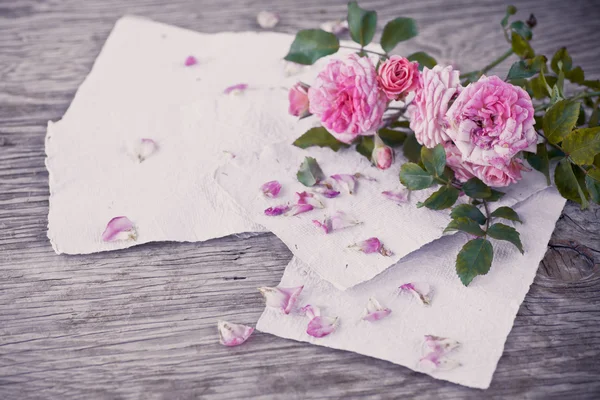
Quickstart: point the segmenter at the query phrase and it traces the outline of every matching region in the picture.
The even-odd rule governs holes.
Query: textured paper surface
[[[399,205],[384,197],[380,192],[400,189],[399,176],[400,165],[406,160],[398,159],[390,169],[382,171],[371,165],[370,161],[352,149],[335,152],[327,148],[299,149],[285,142],[267,146],[259,155],[253,152],[243,153],[217,171],[215,178],[247,212],[248,217],[277,235],[297,257],[339,289],[346,289],[372,278],[408,254],[441,236],[443,230],[450,221],[449,210],[437,211],[416,207],[416,202],[425,200],[436,188],[411,193],[410,202]],[[294,201],[294,193],[309,190],[297,181],[296,173],[302,161],[307,156],[315,157],[326,176],[340,173],[349,174],[360,173],[377,181],[359,179],[355,195],[344,193],[333,199],[321,198],[326,207],[292,217],[280,216],[266,216],[263,211],[271,206]],[[501,205],[512,205],[547,187],[546,181],[542,173],[524,173],[524,180],[503,190],[506,194],[501,201],[492,205],[492,209]],[[337,211],[342,211],[360,221],[360,225],[326,234],[312,224],[313,219],[321,220]],[[347,246],[371,237],[378,237],[393,254],[390,258],[378,254],[363,254]],[[258,188],[265,182],[277,179],[283,186],[279,198],[271,199],[258,195]],[[269,120],[276,119],[278,115],[274,114]],[[264,110],[267,116],[271,110]]]
[[[422,356],[421,347],[424,335],[430,334],[458,340],[462,346],[448,356],[463,365],[452,370],[430,374],[436,378],[478,388],[488,387],[519,308],[535,276],[537,268],[547,249],[547,245],[565,201],[552,187],[538,193],[516,207],[524,223],[517,226],[526,252],[522,256],[513,245],[491,239],[495,250],[492,268],[487,275],[478,277],[465,289],[454,272],[454,261],[459,249],[467,240],[466,235],[461,233],[435,241],[406,257],[400,262],[372,280],[342,292],[320,277],[298,258],[294,258],[287,267],[280,285],[284,287],[305,286],[297,305],[311,304],[321,307],[322,315],[341,318],[338,330],[326,337],[318,339],[305,334],[308,319],[297,311],[287,316],[274,309],[266,308],[257,325],[258,330],[286,338],[354,352],[382,359],[414,369]],[[431,307],[425,307],[407,293],[399,293],[397,287],[407,282],[427,282],[432,285],[434,292]],[[360,320],[367,301],[373,295],[382,305],[393,310],[389,317],[372,323]]]

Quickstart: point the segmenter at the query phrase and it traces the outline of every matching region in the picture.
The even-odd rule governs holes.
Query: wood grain
[[[345,17],[345,1],[305,0],[301,1],[97,0],[0,0],[0,399],[94,399],[283,398],[287,399],[371,397],[376,398],[599,398],[600,392],[600,206],[584,211],[569,203],[558,223],[536,279],[515,321],[491,388],[486,393],[438,381],[399,366],[355,354],[302,344],[257,332],[244,347],[226,348],[217,344],[216,321],[220,318],[253,325],[264,307],[255,287],[277,284],[292,253],[270,233],[248,238],[231,237],[197,244],[157,243],[117,252],[84,256],[55,256],[46,237],[48,202],[48,177],[44,165],[44,137],[47,120],[59,120],[91,66],[116,19],[125,14],[134,14],[204,32],[257,30],[255,16],[261,9],[276,10],[283,16],[277,31],[293,33],[298,29],[314,27],[327,20]],[[496,1],[427,0],[407,2],[379,0],[360,3],[380,11],[380,22],[399,15],[414,17],[422,29],[419,37],[398,49],[401,53],[424,49],[441,60],[452,60],[465,70],[487,63],[504,51],[505,42],[497,26],[506,5]],[[598,4],[592,1],[516,1],[521,18],[533,11],[540,22],[535,31],[535,49],[547,54],[567,44],[576,64],[584,68],[589,77],[600,78]],[[497,69],[505,74],[508,64]]]

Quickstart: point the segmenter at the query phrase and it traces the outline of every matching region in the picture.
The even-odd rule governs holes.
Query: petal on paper
[[[388,316],[391,312],[391,310],[382,306],[374,297],[371,297],[368,302],[363,319],[364,320],[372,322],[382,319]]]
[[[131,150],[131,154],[138,162],[142,162],[153,154],[158,150],[158,145],[154,140],[147,138],[142,138],[132,143]]]
[[[136,240],[137,234],[134,226],[131,220],[130,220],[125,216],[119,216],[111,219],[108,223],[101,237],[103,241],[108,242],[117,241],[132,240]]]
[[[322,222],[317,220],[312,220],[313,224],[317,227],[321,229],[326,234],[328,234],[330,232],[331,228],[330,229],[330,224],[328,224],[328,220],[326,218],[326,220]]]
[[[273,198],[277,197],[281,189],[281,185],[278,181],[274,180],[275,181],[270,181],[263,184],[260,188],[264,196],[271,198]]]
[[[258,289],[265,299],[267,306],[282,310],[285,314],[289,314],[303,289],[303,285],[298,287],[289,288],[277,287],[262,287]]]
[[[334,332],[337,327],[338,323],[338,317],[334,318],[317,316],[315,318],[311,319],[308,325],[307,330],[307,334],[314,337],[319,338],[326,336]]]
[[[460,343],[457,341],[452,339],[431,335],[425,335],[425,338],[423,348],[423,352],[429,354],[427,353],[433,352],[437,353],[441,356],[446,354],[459,347]]]
[[[409,292],[415,296],[419,301],[425,305],[431,305],[431,298],[432,290],[431,286],[427,283],[421,282],[415,282],[411,283],[407,283],[400,286],[399,290]]]
[[[443,371],[447,371],[456,368],[462,365],[457,361],[446,357],[439,357],[434,353],[430,353],[422,358],[420,360],[417,367],[420,371],[426,372]]]
[[[265,208],[264,214],[268,216],[278,216],[283,214],[287,212],[290,208],[288,205],[280,205],[278,206],[270,207],[266,209]]]
[[[301,308],[301,311],[307,316],[310,321],[316,317],[322,316],[320,310],[317,306],[313,306],[309,304]]]
[[[248,87],[248,84],[242,83],[234,85],[228,87],[224,90],[224,94],[240,94],[244,92]]]
[[[351,227],[361,223],[348,215],[341,211],[337,211],[333,216],[325,218],[323,221],[313,220],[313,224],[323,230],[325,234],[331,233],[335,230],[339,230]]]
[[[356,249],[366,254],[376,253],[379,252],[382,247],[382,245],[379,239],[374,237],[358,242],[348,247]]]
[[[322,195],[327,198],[334,198],[338,196],[339,196],[340,192],[335,190],[330,187],[326,185],[314,185],[312,189],[314,192]]]
[[[408,190],[399,190],[397,191],[384,191],[383,190],[382,195],[388,199],[397,203],[398,204],[400,204],[408,202]]]
[[[320,27],[323,30],[327,32],[332,33],[335,35],[340,35],[345,33],[349,29],[347,20],[330,20],[332,21],[327,21],[321,24]]]
[[[268,11],[262,11],[257,14],[257,22],[261,28],[268,29],[274,28],[278,23],[279,21],[279,15],[276,13]]]
[[[350,194],[354,194],[356,186],[357,178],[355,175],[345,174],[336,174],[329,177],[334,181],[336,186],[341,188],[346,191]]]
[[[236,346],[240,345],[246,341],[254,331],[254,328],[239,324],[230,323],[225,321],[218,321],[219,340],[222,345],[229,346]]]
[[[291,206],[287,212],[284,214],[287,216],[293,216],[313,210],[314,208],[312,205],[308,204],[298,204]]]
[[[305,191],[303,192],[297,192],[296,195],[296,203],[299,205],[310,205],[314,207],[312,208],[324,208],[324,206],[322,202],[312,193],[310,193]]]
[[[191,55],[187,57],[184,64],[186,65],[184,66],[192,66],[197,64],[198,62],[196,58],[193,56]]]

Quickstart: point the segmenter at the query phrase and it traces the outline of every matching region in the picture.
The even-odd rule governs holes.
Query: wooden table
[[[124,14],[134,14],[203,32],[258,30],[254,15],[263,9],[279,11],[283,19],[275,30],[292,33],[345,15],[345,1],[305,0],[301,1],[167,0],[0,0],[0,399],[57,398],[61,399],[316,398],[345,398],[363,396],[386,398],[550,398],[600,398],[600,206],[581,212],[575,204],[568,204],[555,230],[536,279],[518,315],[490,390],[483,392],[442,382],[387,362],[258,333],[244,346],[230,349],[217,344],[216,321],[221,318],[254,325],[264,306],[256,287],[277,284],[292,254],[272,233],[249,238],[229,237],[204,243],[156,243],[111,253],[82,256],[56,256],[46,237],[48,202],[48,176],[44,166],[44,136],[47,121],[60,119],[91,66],[115,21]],[[404,1],[362,1],[365,7],[378,9],[381,21],[401,15],[417,19],[422,35],[397,50],[407,52],[422,48],[441,60],[453,60],[466,70],[491,61],[507,48],[498,25],[506,6],[497,1],[439,0]],[[600,78],[598,5],[591,1],[529,0],[518,3],[522,19],[533,11],[539,20],[534,42],[536,50],[548,54],[567,44],[577,66],[582,65],[589,77]],[[505,75],[508,64],[497,70]]]

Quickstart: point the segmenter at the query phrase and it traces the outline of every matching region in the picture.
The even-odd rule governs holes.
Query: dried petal
[[[289,314],[297,299],[303,289],[303,285],[299,287],[290,288],[274,287],[262,287],[258,289],[264,297],[266,301],[266,306],[281,309],[285,314]]]
[[[136,240],[137,234],[134,226],[131,220],[130,220],[125,216],[120,216],[111,219],[108,223],[101,237],[103,241],[108,242],[126,240]]]
[[[277,197],[281,189],[281,185],[278,181],[274,180],[275,181],[270,181],[263,184],[260,188],[264,196],[271,198],[273,198]]]
[[[407,283],[400,286],[399,289],[402,291],[406,291],[411,293],[421,302],[425,305],[431,305],[431,295],[432,291],[430,286],[428,283],[418,282],[412,283]]]
[[[312,205],[308,204],[296,204],[289,208],[289,210],[284,214],[287,216],[295,216],[299,214],[313,210],[314,208]]]
[[[453,369],[461,365],[458,361],[444,357],[440,357],[435,353],[432,352],[421,358],[418,365],[418,369],[425,372],[432,372],[436,370],[441,371],[445,371]]]
[[[446,354],[460,346],[459,342],[452,339],[431,335],[425,335],[424,348],[423,346],[424,351],[431,351],[439,353],[443,355]]]
[[[265,29],[269,29],[273,28],[278,24],[279,20],[279,15],[276,13],[271,12],[267,11],[262,11],[257,14],[257,21],[260,27]]]
[[[224,90],[224,94],[232,94],[237,95],[242,93],[248,88],[248,84],[242,83],[234,85],[228,87]]]
[[[129,150],[134,159],[141,163],[142,162],[149,157],[158,150],[158,145],[154,140],[146,138],[142,138],[132,143],[130,150]]]
[[[339,230],[351,227],[361,223],[362,222],[357,221],[343,212],[338,210],[332,217],[327,217],[323,222],[315,220],[312,221],[314,225],[320,228],[327,234],[335,230]]]
[[[192,66],[198,63],[197,59],[193,56],[191,55],[187,57],[185,61],[185,66]]]
[[[305,192],[296,193],[296,203],[299,205],[310,205],[314,207],[312,208],[324,208],[324,206],[322,202],[318,200],[318,199],[314,194],[304,191]]]
[[[326,185],[320,184],[318,185],[313,186],[312,190],[316,193],[320,194],[327,198],[333,198],[337,197],[340,193],[340,192],[335,190],[330,187]]]
[[[229,346],[235,346],[240,345],[246,341],[254,331],[254,328],[239,324],[230,323],[225,321],[218,321],[219,340],[222,345]]]
[[[266,209],[265,208],[264,214],[268,216],[278,216],[283,214],[287,212],[290,208],[288,205],[278,205],[280,206],[270,207]]]
[[[309,304],[301,308],[301,311],[304,312],[307,317],[311,320],[317,317],[321,316],[321,314],[320,310],[317,306],[313,306]]]
[[[398,204],[406,203],[408,200],[408,190],[401,190],[403,189],[396,191],[386,191],[382,192],[382,195],[386,197],[386,198],[395,202]]]
[[[324,317],[318,316],[310,320],[307,329],[307,334],[314,337],[319,338],[326,336],[334,332],[337,327],[338,322],[338,318]]]
[[[375,298],[371,297],[368,302],[363,319],[364,320],[372,322],[382,319],[388,316],[391,312],[391,310],[382,306]]]
[[[329,177],[334,181],[336,186],[340,187],[352,195],[354,193],[356,186],[357,178],[355,175],[345,174],[336,174]]]
[[[354,244],[348,247],[353,248],[358,250],[366,254],[369,254],[378,252],[385,256],[390,256],[394,254],[384,247],[380,240],[375,237],[373,237]]]
[[[332,33],[335,35],[341,35],[347,32],[349,28],[348,29],[348,24],[347,20],[330,20],[332,21],[327,21],[321,24],[320,27],[323,30],[327,32]]]
[[[446,338],[430,335],[426,335],[423,347],[423,353],[424,355],[419,362],[418,368],[429,371],[436,370],[446,370],[454,368],[461,365],[457,361],[447,358],[446,355],[460,346],[460,343],[454,340]]]

